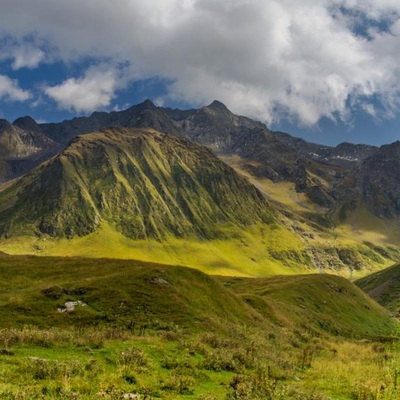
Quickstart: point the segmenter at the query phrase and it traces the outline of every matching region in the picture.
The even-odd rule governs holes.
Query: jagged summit
[[[153,102],[149,99],[144,100],[141,104],[138,105],[140,105],[144,108],[157,108]]]
[[[217,100],[215,100],[207,106],[204,108],[210,109],[221,112],[228,112],[231,114],[232,114],[225,105],[221,102]]]
[[[158,108],[155,105],[150,99],[147,99],[142,102],[134,105],[133,105],[125,110],[111,112],[111,114],[119,115],[127,113],[137,113],[138,111],[149,110],[154,110]]]

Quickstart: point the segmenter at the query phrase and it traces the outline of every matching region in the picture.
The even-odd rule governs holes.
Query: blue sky
[[[398,0],[218,0],[73,0],[64,3],[50,0],[2,0],[0,19],[0,116],[11,121],[20,116],[29,115],[39,121],[55,122],[101,110],[120,110],[149,98],[159,105],[183,108],[201,107],[216,99],[225,103],[233,112],[261,120],[274,130],[282,130],[315,142],[334,145],[344,141],[379,145],[400,139],[400,5]]]

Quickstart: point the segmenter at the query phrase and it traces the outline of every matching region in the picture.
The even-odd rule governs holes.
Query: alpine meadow
[[[183,111],[156,106],[149,100],[123,111],[102,112],[57,123],[36,123],[30,116],[1,122],[0,251],[0,398],[9,399],[302,399],[316,400],[339,399],[400,399],[400,363],[398,274],[400,255],[399,203],[400,179],[396,173],[400,162],[399,143],[378,147],[345,143],[335,147],[313,144],[285,133],[270,131],[264,124],[232,113],[218,100],[202,108]]]

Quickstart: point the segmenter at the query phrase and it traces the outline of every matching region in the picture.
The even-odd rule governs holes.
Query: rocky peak
[[[221,102],[217,100],[214,100],[212,103],[205,107],[204,108],[208,110],[211,110],[215,112],[225,113],[232,114],[225,105]]]
[[[37,132],[42,132],[39,126],[35,120],[29,116],[25,116],[14,120],[13,125],[18,127],[23,130],[28,131],[34,132],[39,133]]]
[[[382,155],[389,156],[396,156],[396,157],[400,156],[400,141],[396,141],[390,144],[384,145],[380,147],[378,153]]]

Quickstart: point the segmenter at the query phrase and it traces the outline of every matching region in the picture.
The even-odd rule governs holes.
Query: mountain
[[[149,128],[170,134],[179,134],[180,132],[174,123],[162,109],[155,106],[149,99],[124,111],[104,112],[95,112],[88,117],[80,117],[58,123],[47,123],[39,125],[45,134],[56,142],[66,145],[70,140],[79,135],[96,131],[100,129],[112,126],[114,127],[137,128]]]
[[[305,194],[317,207],[331,208],[336,202],[335,188],[344,176],[348,174],[348,170],[374,152],[375,148],[370,146],[343,144],[335,148],[308,143],[302,140],[280,132],[272,132],[262,123],[232,113],[220,101],[214,101],[209,105],[196,110],[181,111],[181,110],[157,107],[151,101],[147,100],[124,111],[109,112],[96,112],[88,117],[82,117],[59,123],[39,124],[41,131],[56,142],[66,145],[70,140],[78,135],[95,131],[109,126],[122,127],[151,128],[169,134],[184,136],[191,140],[207,147],[233,166],[258,179],[267,179],[273,182],[291,182],[297,192]],[[228,158],[237,157],[234,161]],[[327,214],[325,209],[322,214]]]
[[[196,110],[181,110],[157,107],[151,101],[147,100],[124,111],[107,112],[95,112],[91,116],[77,118],[59,123],[38,124],[27,116],[14,121],[15,126],[51,139],[62,146],[66,146],[69,141],[79,135],[99,130],[109,126],[120,127],[150,128],[169,134],[184,136],[211,149],[217,155],[225,157],[225,161],[258,179],[267,179],[274,183],[291,182],[298,193],[304,193],[310,201],[318,207],[331,208],[340,208],[338,201],[343,201],[341,193],[342,183],[354,177],[354,169],[358,170],[365,160],[374,156],[379,151],[375,146],[344,144],[334,147],[317,145],[281,132],[272,132],[262,123],[231,113],[222,102],[214,101],[209,105]],[[321,214],[327,214],[324,209]]]
[[[0,232],[3,249],[8,252],[46,254],[113,256],[193,265],[204,270],[227,271],[235,267],[238,274],[265,274],[277,268],[281,271],[291,270],[267,251],[268,247],[279,248],[273,242],[282,240],[279,249],[301,249],[302,245],[293,232],[281,222],[276,212],[257,189],[209,150],[182,137],[162,134],[154,130],[142,129],[109,128],[102,131],[79,136],[71,141],[65,150],[22,177],[2,186],[0,192]]]
[[[4,237],[24,232],[64,237],[83,236],[96,230],[103,220],[115,225],[117,231],[133,239],[163,239],[170,235],[177,237],[196,235],[202,238],[211,238],[223,235],[218,229],[219,225],[235,225],[242,226],[272,222],[273,218],[267,202],[257,190],[205,148],[179,137],[163,135],[157,131],[113,128],[97,133],[93,133],[75,138],[64,151],[1,192],[0,231]]]
[[[400,141],[394,143],[380,147],[372,156],[367,158],[363,163],[360,169],[359,182],[363,199],[374,214],[381,218],[396,219],[400,216],[400,177],[398,173],[400,169]]]
[[[357,165],[363,162],[367,158],[373,155],[378,149],[377,147],[363,144],[353,144],[345,142],[338,145],[336,147],[326,146],[314,143],[308,142],[303,139],[295,137],[287,133],[277,131],[273,133],[279,140],[289,146],[302,155],[308,157],[317,162],[346,167]]]

